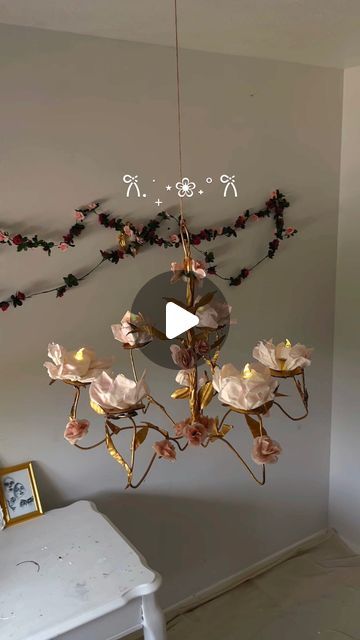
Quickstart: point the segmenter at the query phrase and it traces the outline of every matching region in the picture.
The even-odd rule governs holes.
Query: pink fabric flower
[[[74,445],[77,441],[83,438],[88,432],[90,424],[88,420],[84,419],[79,420],[73,419],[68,422],[65,429],[64,437],[69,443]]]
[[[177,345],[171,345],[170,349],[173,361],[182,369],[189,369],[193,368],[195,363],[194,354],[192,350],[181,347]]]
[[[195,275],[196,279],[201,280],[205,278],[206,277],[206,273],[205,264],[201,261],[196,260],[192,260],[191,265],[191,270],[194,275]]]
[[[52,342],[48,346],[48,355],[52,362],[49,361],[44,363],[49,375],[53,379],[57,379],[69,381],[78,381],[84,383],[92,382],[106,369],[110,368],[112,364],[112,359],[98,359],[94,351],[86,347],[82,347],[76,351],[68,351],[61,345]]]
[[[174,444],[167,439],[163,439],[165,440],[158,441],[154,443],[153,447],[158,456],[168,460],[176,460],[176,452]]]
[[[178,235],[174,233],[174,234],[171,235],[169,239],[171,242],[176,243],[180,242],[180,239]]]
[[[208,353],[209,349],[209,344],[207,340],[203,339],[200,339],[195,342],[194,349],[195,347],[195,352],[200,356],[206,355]]]
[[[78,222],[82,222],[85,218],[85,216],[81,211],[77,211],[77,209],[74,213],[75,220]]]
[[[145,321],[141,315],[142,314],[135,314],[129,311],[127,311],[119,324],[110,325],[115,339],[123,343],[132,347],[140,347],[152,341],[152,336],[147,327]]]
[[[213,329],[216,329],[227,324],[235,324],[237,320],[230,320],[230,316],[232,307],[225,303],[213,299],[210,303],[197,308],[196,313],[199,319],[198,327],[205,327]],[[199,302],[200,298],[199,296],[195,299],[195,303]]]
[[[200,422],[195,422],[188,425],[184,428],[184,434],[190,444],[194,446],[200,446],[204,441],[208,435],[207,430],[204,425]]]
[[[213,431],[216,424],[216,419],[208,416],[203,415],[198,418],[200,423],[204,426],[207,432],[210,433]]]
[[[183,436],[185,428],[189,425],[190,421],[190,418],[187,418],[187,419],[180,422],[176,423],[174,427],[175,429],[176,436]]]
[[[282,450],[281,446],[277,441],[273,440],[268,436],[259,436],[254,439],[252,451],[252,457],[253,461],[257,464],[273,464],[277,462],[279,454],[281,454]]]
[[[132,240],[134,237],[134,233],[130,226],[127,224],[126,224],[123,229],[123,231],[128,238]]]
[[[200,281],[206,277],[206,270],[205,265],[203,262],[196,260],[191,260],[190,268],[192,273],[197,280]],[[179,263],[173,262],[171,264],[171,270],[173,274],[171,281],[173,283],[179,280],[184,274],[186,270],[186,262]]]
[[[176,436],[186,436],[189,440],[189,433],[191,437],[195,437],[198,432],[196,430],[197,429],[201,431],[201,441],[206,438],[206,436],[213,432],[214,428],[216,424],[216,419],[208,416],[203,415],[199,417],[197,422],[191,424],[191,419],[189,418],[175,424],[175,430]],[[195,433],[193,429],[195,424]]]
[[[67,251],[69,247],[70,246],[66,243],[64,242],[60,242],[62,243],[59,243],[58,248],[63,252]]]

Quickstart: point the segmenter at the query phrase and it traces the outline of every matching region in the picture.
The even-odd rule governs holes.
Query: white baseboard
[[[262,573],[294,556],[300,551],[312,548],[327,538],[332,533],[327,529],[323,529],[275,553],[252,565],[231,576],[220,581],[209,587],[194,594],[171,606],[165,610],[165,614],[168,621],[197,607],[206,602],[219,596],[236,587],[246,581]]]
[[[166,619],[169,623],[179,616],[188,612],[215,598],[220,596],[250,579],[295,556],[298,552],[306,550],[316,546],[333,533],[331,530],[323,529],[273,554],[233,575],[218,582],[213,585],[190,596],[167,608],[165,612]],[[131,640],[136,640],[143,637],[141,633],[138,632],[131,636]]]

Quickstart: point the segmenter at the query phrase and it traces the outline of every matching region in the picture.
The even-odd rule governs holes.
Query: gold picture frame
[[[14,525],[42,515],[43,511],[35,478],[32,462],[28,462],[14,466],[0,469],[0,504],[2,508],[6,527]]]

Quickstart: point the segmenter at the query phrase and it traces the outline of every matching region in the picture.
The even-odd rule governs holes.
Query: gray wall
[[[359,493],[360,472],[359,459],[360,436],[359,425],[359,387],[360,369],[359,360],[360,340],[359,327],[360,293],[358,280],[360,268],[359,246],[360,230],[359,200],[360,194],[359,180],[360,160],[359,154],[360,134],[359,114],[360,100],[360,67],[345,70],[341,170],[341,179],[338,243],[336,300],[336,321],[334,361],[333,409],[330,486],[330,522],[348,542],[352,547],[360,552],[360,526]]]
[[[123,492],[124,476],[104,450],[80,452],[66,443],[62,436],[70,405],[69,389],[58,384],[50,388],[43,365],[48,341],[54,340],[73,348],[88,343],[103,355],[116,354],[116,368],[130,374],[127,356],[113,340],[108,325],[119,320],[146,279],[168,268],[177,251],[149,250],[117,267],[108,265],[83,286],[60,301],[48,295],[29,302],[22,309],[2,314],[0,321],[1,411],[0,455],[3,466],[34,459],[45,508],[60,506],[80,498],[93,498],[164,576],[163,600],[167,605],[223,578],[327,526],[334,295],[342,90],[342,71],[246,58],[186,51],[182,55],[185,172],[202,184],[205,177],[235,172],[240,198],[224,199],[215,183],[205,196],[186,202],[188,218],[194,228],[231,220],[247,206],[261,206],[269,192],[278,185],[293,202],[287,220],[302,232],[284,245],[276,260],[264,264],[239,288],[223,288],[238,323],[231,331],[221,359],[241,365],[248,360],[253,346],[260,337],[299,340],[315,347],[314,364],[307,379],[311,397],[311,417],[300,425],[290,423],[274,411],[269,422],[270,433],[283,444],[284,453],[278,465],[269,469],[268,485],[258,488],[220,443],[203,450],[189,450],[174,465],[159,463],[145,485],[137,493]],[[159,185],[174,184],[177,170],[174,65],[173,49],[3,26],[0,30],[1,227],[27,233],[36,231],[55,238],[72,222],[73,207],[102,196],[120,213],[139,221],[156,212],[155,202]],[[40,252],[17,255],[11,248],[0,248],[1,296],[20,288],[27,291],[58,282],[62,274],[81,271],[97,260],[96,250],[116,244],[116,236],[93,224],[75,250],[49,258]],[[217,243],[218,263],[227,274],[260,258],[269,239],[270,225],[260,221],[237,240]],[[138,368],[146,367],[152,393],[175,406],[173,410],[181,418],[184,410],[167,396],[174,386],[167,371],[151,365],[140,355]],[[140,202],[125,199],[121,175],[137,171],[149,196]],[[234,437],[247,457],[251,441],[240,419]],[[91,442],[101,434],[101,423],[83,402],[81,414],[92,419]],[[177,205],[173,194],[159,193],[167,207]],[[300,408],[288,399],[287,406],[295,412]]]

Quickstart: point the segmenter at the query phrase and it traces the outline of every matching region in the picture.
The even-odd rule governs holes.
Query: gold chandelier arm
[[[105,443],[106,442],[106,438],[103,438],[103,439],[96,443],[92,445],[88,446],[82,446],[76,443],[75,442],[74,446],[82,450],[90,450],[95,448]]]
[[[157,406],[168,418],[172,423],[174,425],[176,425],[176,421],[172,418],[163,405],[162,405],[150,395],[146,395],[149,402],[148,406],[143,410],[144,415],[146,413],[148,409],[150,404],[153,404]]]
[[[278,402],[274,401],[273,404],[277,406],[290,420],[295,421],[300,421],[304,419],[308,416],[309,412],[307,408],[306,409],[305,413],[302,416],[296,417],[291,416]]]
[[[78,405],[81,391],[81,387],[75,384],[74,383],[75,391],[75,395],[73,403],[70,412],[70,420],[75,420],[76,418]]]
[[[133,484],[131,478],[126,487],[127,488],[131,488],[135,489],[139,487],[143,482],[146,478],[152,467],[157,455],[155,452],[152,457],[148,466],[143,475],[140,479],[136,484]]]
[[[138,379],[135,364],[133,353],[133,349],[131,349],[129,350],[130,354],[130,357],[131,365],[135,382],[137,383],[138,381]]]
[[[301,382],[296,379],[296,376],[293,377],[294,383],[298,393],[302,401],[302,403],[305,409],[305,413],[301,416],[295,417],[290,414],[281,406],[279,402],[275,401],[273,404],[277,406],[290,420],[295,421],[300,421],[304,419],[308,416],[309,412],[308,405],[308,393],[306,388],[305,377],[304,371],[302,371],[301,376]]]
[[[217,436],[217,438],[226,444],[230,448],[240,461],[247,470],[251,476],[256,482],[258,484],[262,486],[266,483],[266,473],[264,463],[262,466],[262,474],[261,479],[258,479],[253,472],[250,467],[235,448],[225,437]]]
[[[230,409],[226,411],[220,422],[218,426],[218,432],[222,431],[221,430],[221,428],[226,418],[233,410],[230,407]]]

